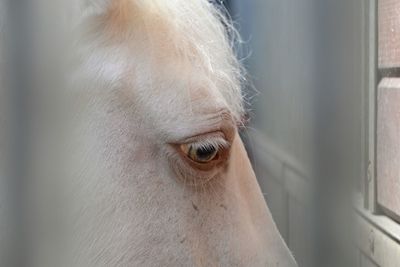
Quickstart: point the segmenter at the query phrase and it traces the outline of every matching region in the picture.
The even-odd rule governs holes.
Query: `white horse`
[[[74,23],[78,36],[76,40],[73,82],[75,100],[74,145],[71,180],[73,185],[74,233],[71,237],[73,266],[297,266],[279,233],[268,210],[237,129],[243,114],[241,86],[243,75],[240,65],[234,55],[230,38],[234,32],[227,19],[208,0],[77,0]]]

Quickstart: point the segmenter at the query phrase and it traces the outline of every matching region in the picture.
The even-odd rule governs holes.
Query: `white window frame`
[[[363,101],[362,105],[363,109],[362,128],[362,156],[363,154],[361,185],[361,194],[357,194],[355,206],[356,208],[356,244],[363,254],[372,261],[381,267],[397,267],[400,261],[400,224],[389,217],[379,206],[377,200],[377,183],[376,160],[377,128],[377,94],[379,78],[378,59],[378,0],[364,0],[364,12],[365,16],[363,45],[364,61],[364,87],[362,93]]]

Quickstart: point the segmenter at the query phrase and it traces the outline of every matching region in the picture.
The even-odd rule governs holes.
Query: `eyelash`
[[[229,148],[229,144],[226,140],[221,137],[220,138],[208,139],[198,140],[197,142],[189,143],[187,144],[190,145],[194,148],[192,149],[206,148],[210,146],[211,146],[217,149],[225,149]]]
[[[197,137],[186,140],[183,144],[191,145],[195,149],[210,146],[210,145],[219,149],[218,153],[222,155],[218,160],[205,164],[200,164],[193,161],[186,156],[180,149],[180,145],[174,145],[174,152],[169,156],[171,166],[180,179],[184,180],[184,184],[194,185],[198,185],[206,183],[218,175],[221,165],[225,162],[230,144],[223,136],[220,132],[202,137]]]

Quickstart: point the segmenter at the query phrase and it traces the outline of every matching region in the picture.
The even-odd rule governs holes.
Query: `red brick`
[[[377,126],[377,185],[378,203],[395,214],[400,215],[400,78],[384,78],[378,88],[378,103]]]
[[[378,29],[379,47],[379,68],[400,67],[400,0],[378,0],[378,19],[379,25]]]

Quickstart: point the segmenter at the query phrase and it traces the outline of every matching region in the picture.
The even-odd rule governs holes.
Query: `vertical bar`
[[[377,211],[376,194],[377,179],[376,178],[376,117],[377,94],[377,62],[378,30],[377,24],[378,22],[377,15],[378,17],[378,5],[377,0],[369,0],[369,12],[368,47],[368,89],[368,115],[369,119],[368,124],[368,154],[367,175],[366,184],[367,194],[366,205],[369,210],[374,213]]]
[[[28,162],[28,145],[29,129],[28,124],[30,85],[29,81],[30,65],[29,33],[31,29],[30,4],[28,0],[6,0],[7,8],[6,33],[7,37],[5,41],[7,64],[7,73],[9,81],[9,89],[11,106],[10,111],[10,131],[11,135],[10,142],[10,171],[7,184],[11,192],[9,200],[13,225],[13,238],[15,243],[10,261],[10,266],[29,266],[28,258],[26,232],[25,191],[24,185],[28,174],[27,170]]]
[[[366,182],[368,171],[367,172],[369,158],[368,151],[368,145],[369,141],[368,134],[368,109],[368,103],[369,93],[368,87],[369,71],[368,67],[369,49],[368,40],[369,36],[368,32],[369,28],[369,12],[368,14],[369,6],[369,0],[363,0],[362,3],[362,33],[361,31],[362,38],[361,42],[362,52],[362,67],[363,69],[361,73],[362,75],[361,102],[361,144],[361,168],[359,180],[357,182],[357,190],[360,190],[361,195],[364,199],[364,206],[365,208],[367,198],[365,197],[367,192],[366,187]]]

